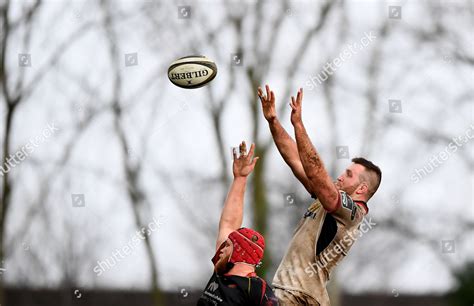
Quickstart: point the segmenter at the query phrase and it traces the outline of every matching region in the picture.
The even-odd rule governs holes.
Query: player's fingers
[[[241,145],[240,143],[240,152],[241,156],[247,155],[246,154],[246,145],[245,141],[242,141]]]
[[[249,151],[248,157],[250,161],[252,158],[254,153],[255,145],[256,144],[252,143],[250,148]]]
[[[295,110],[297,110],[299,106],[298,101],[297,99],[293,97],[292,104],[292,108]]]
[[[235,147],[233,149],[232,147],[233,159],[236,160],[237,158],[237,151]]]
[[[263,91],[261,87],[258,87],[257,93],[260,98],[263,98]]]
[[[270,97],[270,89],[268,85],[264,86],[266,87],[266,91],[267,97]]]
[[[300,102],[302,102],[303,98],[303,88],[300,88],[300,94],[301,92],[300,98]]]
[[[299,101],[299,97],[297,95],[297,97],[294,101],[293,103],[295,108],[295,109],[300,108],[301,103],[300,105]]]
[[[270,91],[271,96],[270,99],[272,101],[276,100],[275,99],[275,96],[273,91]]]
[[[251,166],[253,167],[251,168],[255,167],[256,164],[259,158],[260,157],[255,157],[252,162]]]

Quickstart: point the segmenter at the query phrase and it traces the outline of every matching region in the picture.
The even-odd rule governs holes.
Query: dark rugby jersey
[[[278,305],[278,301],[273,292],[271,287],[264,280],[257,276],[248,277],[244,277],[233,275],[218,275],[215,271],[206,286],[204,291],[197,303],[198,306],[216,305],[223,306],[231,305],[260,306],[271,306]]]

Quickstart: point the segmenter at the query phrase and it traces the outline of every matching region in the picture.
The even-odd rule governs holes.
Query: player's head
[[[380,185],[382,174],[380,168],[367,159],[360,157],[352,158],[352,163],[337,179],[335,183],[337,188],[345,192],[352,197],[356,196],[360,199],[367,201],[374,195]]]
[[[223,274],[230,270],[231,266],[229,263],[230,257],[232,253],[233,249],[232,243],[230,239],[226,239],[221,246],[217,252],[213,259],[215,270],[218,274]]]
[[[241,228],[229,234],[228,238],[223,242],[212,259],[215,267],[215,271],[219,274],[223,274],[230,270],[236,263],[243,263],[255,266],[260,262],[263,257],[265,242],[263,236],[259,233],[251,229],[245,228]]]

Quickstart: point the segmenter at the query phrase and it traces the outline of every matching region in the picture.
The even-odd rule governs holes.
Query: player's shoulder
[[[359,211],[364,215],[368,212],[368,208],[366,202],[357,200],[353,200],[346,192],[342,191],[340,191],[341,197],[341,206],[348,209],[353,210],[353,209]],[[361,206],[357,205],[361,203]]]
[[[344,209],[345,208],[352,210],[355,205],[355,203],[354,201],[345,191],[339,190],[341,201],[341,205]]]
[[[352,197],[345,192],[340,190],[340,198],[338,204],[338,208],[334,211],[330,213],[337,219],[346,220],[350,224],[356,224],[360,222],[365,214],[365,210],[363,210],[356,202],[358,201],[353,200]]]
[[[253,288],[255,288],[254,293],[259,293],[255,296],[254,294],[254,303],[257,305],[279,305],[278,300],[276,297],[270,284],[267,283],[264,279],[259,277],[255,277],[256,281],[256,286]]]

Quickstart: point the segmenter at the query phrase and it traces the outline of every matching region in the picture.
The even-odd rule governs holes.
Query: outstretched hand
[[[271,121],[276,118],[275,101],[275,97],[274,92],[270,89],[268,85],[265,85],[266,91],[266,96],[264,93],[261,87],[258,87],[258,89],[257,93],[260,99],[264,116],[267,121]]]
[[[246,144],[244,140],[239,146],[240,155],[237,158],[237,153],[235,147],[233,150],[233,159],[234,157],[233,166],[233,172],[234,178],[241,177],[247,177],[253,170],[259,157],[253,158],[255,146],[254,144],[251,145],[249,153],[247,154]]]
[[[302,117],[301,112],[302,114],[302,108],[303,90],[304,89],[300,88],[297,94],[296,100],[294,96],[291,97],[291,101],[290,105],[292,109],[291,116],[291,123],[294,125],[302,122]]]

